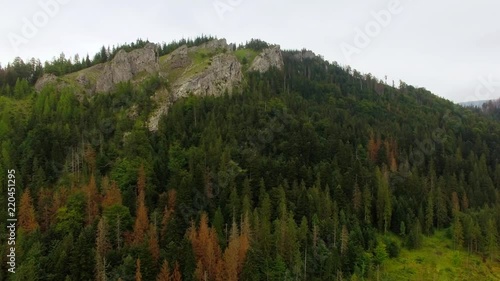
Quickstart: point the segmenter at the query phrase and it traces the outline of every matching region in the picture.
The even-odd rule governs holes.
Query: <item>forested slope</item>
[[[18,211],[17,266],[15,275],[2,271],[2,279],[15,280],[233,280],[375,280],[389,259],[397,257],[402,247],[412,250],[422,247],[424,237],[444,229],[453,243],[452,250],[468,252],[490,267],[499,265],[500,199],[500,123],[435,96],[426,90],[401,83],[399,87],[389,86],[375,78],[315,57],[300,56],[305,51],[283,51],[284,70],[272,69],[264,73],[245,71],[242,85],[237,92],[215,96],[191,96],[177,100],[161,120],[157,132],[149,131],[147,121],[157,105],[151,97],[158,89],[171,87],[173,83],[153,74],[138,83],[122,82],[111,93],[80,97],[72,87],[47,86],[39,93],[33,90],[34,80],[19,78],[15,84],[3,79],[0,101],[1,187],[5,195],[7,187],[7,170],[16,169],[16,192]],[[259,40],[238,48],[249,53],[259,52],[268,45]],[[479,272],[474,280],[490,280],[494,275]],[[6,266],[7,243],[2,243],[2,265]],[[5,229],[6,213],[0,212],[0,226]],[[6,197],[2,196],[2,205],[6,207]]]

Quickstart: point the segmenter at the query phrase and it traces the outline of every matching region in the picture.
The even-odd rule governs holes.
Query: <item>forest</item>
[[[8,170],[15,170],[18,226],[16,246],[16,274],[7,273],[7,232],[1,232],[2,280],[152,280],[165,281],[198,280],[388,280],[384,269],[404,251],[417,251],[426,239],[440,232],[451,242],[450,250],[478,257],[478,262],[499,268],[500,262],[500,124],[496,115],[479,109],[465,108],[438,97],[423,88],[416,88],[403,82],[395,85],[319,57],[297,60],[295,50],[283,51],[285,69],[245,73],[245,82],[236,93],[205,97],[191,96],[175,102],[161,121],[158,131],[152,133],[145,125],[156,104],[150,98],[158,88],[171,86],[168,81],[153,75],[138,84],[123,82],[110,93],[81,97],[70,87],[47,86],[37,93],[33,84],[45,73],[63,75],[109,60],[121,48],[129,50],[145,46],[145,40],[115,48],[104,48],[91,59],[66,59],[65,55],[44,64],[35,59],[25,62],[19,58],[0,70],[0,184],[3,194],[7,194]],[[182,40],[161,46],[161,56],[184,44],[195,46],[213,38],[204,36],[193,40]],[[265,42],[254,40],[238,47],[259,51],[268,46]],[[500,274],[492,275],[460,280],[500,280]],[[6,229],[7,211],[1,211],[0,227]],[[0,204],[6,208],[8,199],[2,194]]]

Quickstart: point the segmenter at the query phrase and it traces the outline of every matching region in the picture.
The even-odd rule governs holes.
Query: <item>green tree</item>
[[[392,211],[391,195],[389,187],[388,176],[386,169],[382,173],[378,167],[376,167],[375,173],[377,181],[377,212],[379,229],[383,230],[385,234],[390,226]]]
[[[454,247],[455,249],[459,249],[463,246],[464,238],[463,227],[459,217],[456,217],[453,226],[453,235]]]
[[[490,262],[492,260],[494,255],[498,248],[498,234],[496,224],[494,220],[493,219],[489,219],[487,223],[486,236],[486,243],[487,245],[490,258]]]
[[[378,242],[377,246],[374,250],[373,257],[373,262],[375,265],[377,269],[377,280],[380,280],[380,268],[388,258],[388,254],[386,250],[386,246],[383,242]]]

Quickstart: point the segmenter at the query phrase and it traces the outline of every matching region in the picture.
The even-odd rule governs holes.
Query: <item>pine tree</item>
[[[386,249],[386,245],[383,243],[379,242],[377,246],[374,251],[373,261],[377,268],[377,280],[380,280],[380,268],[388,257],[388,255]]]
[[[34,207],[33,206],[32,200],[29,189],[25,189],[27,190],[22,194],[20,201],[19,212],[19,225],[20,229],[21,229],[27,233],[30,233],[34,231],[39,228],[39,226],[36,220]]]
[[[356,215],[358,215],[359,214],[362,203],[362,195],[361,191],[357,182],[356,181],[354,188],[352,201],[354,210]]]
[[[461,204],[462,210],[466,211],[469,207],[469,201],[466,193],[464,191],[462,198]]]
[[[377,192],[377,214],[379,225],[379,229],[383,230],[385,234],[390,225],[392,210],[391,196],[389,188],[388,177],[387,171],[381,172],[377,166],[376,168],[375,175],[376,173],[378,191]]]
[[[47,188],[42,188],[38,193],[38,200],[37,207],[39,215],[40,227],[40,228],[42,232],[48,229],[52,221],[53,213],[52,211],[54,202],[52,200],[52,195],[53,197],[51,190]]]
[[[170,271],[169,268],[168,261],[165,259],[163,263],[159,273],[156,279],[156,281],[171,281]]]
[[[365,223],[370,225],[371,223],[371,214],[372,210],[371,209],[372,199],[372,195],[370,190],[366,184],[363,190],[363,199],[364,217],[364,221]]]
[[[102,204],[102,207],[105,208],[117,204],[121,205],[123,200],[122,201],[122,197],[121,192],[116,182],[113,181],[110,188],[106,191]]]
[[[215,280],[222,277],[224,271],[222,259],[222,253],[219,245],[217,241],[217,235],[215,229],[209,227],[207,214],[203,213],[200,219],[199,228],[197,229],[193,223],[191,227],[188,231],[188,236],[191,242],[197,263],[196,274],[198,280],[202,280],[206,277],[210,280]]]
[[[460,203],[457,192],[454,191],[452,194],[452,213],[454,218],[456,218],[458,215],[460,211]]]
[[[141,266],[141,262],[139,258],[136,261],[136,266],[135,281],[142,281]]]
[[[436,211],[437,227],[440,228],[444,227],[448,220],[448,213],[445,198],[441,188],[441,184],[438,184],[438,187],[436,191],[436,197],[435,195],[436,201]]]
[[[427,234],[432,234],[434,222],[434,193],[432,189],[431,190],[428,195],[426,211],[425,218],[425,230]]]
[[[100,59],[99,63],[104,63],[108,61],[108,53],[105,47],[106,46],[102,46],[100,53]]]
[[[96,167],[96,153],[92,146],[88,145],[85,148],[84,155],[84,159],[87,164],[89,171],[92,174],[94,174]]]
[[[133,233],[133,243],[138,244],[142,243],[147,232],[149,228],[148,212],[145,203],[145,187],[146,185],[144,169],[142,165],[139,172],[137,187],[138,191],[137,204],[136,220],[135,221]]]
[[[168,198],[168,209],[170,210],[174,210],[176,209],[177,199],[177,191],[175,189],[171,189],[167,192]]]
[[[106,255],[110,247],[107,235],[108,235],[108,226],[105,218],[104,217],[99,220],[97,231],[96,244],[96,281],[107,281],[106,265],[107,267],[106,259]]]
[[[346,225],[345,224],[342,226],[341,239],[341,255],[343,255],[347,252],[349,240],[349,233]]]
[[[222,245],[225,245],[225,236],[223,232],[224,228],[224,223],[225,225],[224,219],[221,208],[219,207],[218,207],[215,213],[212,225],[215,229],[218,235],[218,238]]]
[[[92,174],[89,182],[85,189],[86,201],[86,211],[87,215],[86,220],[87,225],[89,225],[93,223],[95,219],[99,216],[99,209],[100,197],[98,192],[94,175]]]
[[[85,60],[85,65],[86,67],[90,67],[91,66],[91,62],[88,54],[87,53]]]
[[[182,281],[182,277],[180,269],[178,262],[175,262],[174,271],[172,275],[172,281]]]
[[[457,216],[453,225],[453,239],[455,247],[453,248],[457,249],[461,248],[463,246],[464,238],[463,227],[461,222],[459,218]]]
[[[370,160],[374,161],[373,162],[377,161],[377,158],[379,150],[381,144],[380,135],[376,140],[373,133],[371,133],[370,138],[368,144],[368,149]]]
[[[168,191],[167,196],[168,197],[167,204],[164,209],[161,224],[162,228],[161,229],[161,235],[162,239],[166,237],[165,236],[167,231],[167,226],[174,212],[176,207],[177,193],[175,189],[172,189]]]
[[[159,243],[158,240],[157,227],[152,223],[151,222],[148,234],[148,239],[149,237],[148,244],[150,253],[155,263],[157,263],[159,259],[160,253]]]
[[[224,253],[223,257],[224,265],[224,280],[231,281],[238,281],[238,256],[240,244],[239,236],[237,227],[234,220],[231,229],[231,234],[230,234],[228,246]]]
[[[487,223],[486,234],[486,243],[487,245],[490,258],[490,262],[492,260],[496,250],[498,246],[498,234],[496,224],[494,220],[490,218]]]
[[[238,264],[238,271],[240,274],[243,270],[243,267],[246,259],[247,253],[250,248],[251,233],[250,224],[249,213],[245,214],[240,228],[241,229],[241,233],[239,239],[239,243]]]

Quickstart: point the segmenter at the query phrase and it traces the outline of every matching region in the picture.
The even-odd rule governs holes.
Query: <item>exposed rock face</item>
[[[275,45],[264,50],[255,58],[252,64],[249,69],[251,71],[258,71],[262,73],[268,71],[271,67],[275,67],[280,70],[284,68],[284,63],[280,47],[279,45]]]
[[[39,92],[47,85],[51,83],[56,83],[57,81],[57,76],[56,76],[52,74],[44,74],[43,76],[38,79],[34,86],[36,91]]]
[[[171,102],[170,96],[168,90],[163,88],[156,92],[152,97],[152,98],[156,103],[160,105],[151,115],[148,122],[148,127],[150,131],[157,131],[159,122],[162,116],[167,114],[168,113],[168,109],[173,102],[172,100]]]
[[[191,62],[191,61],[188,55],[188,48],[185,44],[172,52],[169,56],[168,60],[170,61],[170,66],[169,66],[171,70],[188,66]]]
[[[174,93],[173,97],[175,99],[186,96],[190,94],[204,96],[210,95],[215,96],[223,94],[226,90],[230,93],[232,93],[233,89],[242,79],[241,65],[237,59],[233,54],[218,54],[212,58],[212,63],[206,70],[194,76],[177,82],[175,86],[177,89]]]
[[[111,61],[90,67],[71,77],[82,90],[88,94],[105,93],[113,90],[117,83],[129,81],[136,81],[144,74],[157,74],[163,79],[171,79],[166,87],[159,89],[152,97],[152,101],[158,105],[157,109],[150,116],[148,126],[151,131],[157,131],[160,117],[168,113],[169,106],[178,99],[191,95],[202,96],[217,96],[226,93],[232,94],[241,83],[243,79],[242,66],[233,52],[235,46],[227,43],[225,39],[211,41],[195,47],[182,46],[175,50],[166,57],[161,59],[161,68],[154,44],[148,44],[144,48],[134,50],[128,53],[123,50],[119,51]],[[272,46],[262,51],[251,65],[250,70],[264,72],[273,67],[280,69],[284,67],[282,53],[279,46]],[[64,83],[53,75],[45,75],[35,84],[38,91],[49,83]],[[132,108],[128,113],[130,118],[137,116],[136,109]]]
[[[149,73],[153,73],[157,71],[159,67],[156,55],[156,46],[150,42],[144,48],[131,51],[130,54],[121,49],[115,56],[111,62],[106,64],[101,74],[96,81],[96,92],[108,92],[113,89],[116,84],[122,82],[129,81],[136,75],[141,72],[145,71]]]
[[[191,94],[199,96],[215,96],[224,94],[226,91],[230,94],[240,85],[243,78],[242,67],[240,63],[232,51],[231,45],[227,45],[225,39],[209,41],[201,46],[188,48],[187,46],[182,46],[170,54],[166,61],[168,68],[167,72],[179,69],[189,70],[193,66],[189,55],[199,50],[204,49],[217,54],[212,57],[209,66],[192,75],[181,76],[171,87],[171,92],[164,90],[160,90],[153,96],[153,100],[159,105],[150,117],[148,124],[149,129],[152,131],[158,130],[158,124],[161,116],[167,114],[169,106],[180,98],[185,97]]]
[[[86,89],[90,87],[90,82],[88,78],[85,74],[81,73],[77,78],[76,80],[78,84],[79,84],[84,88]]]

